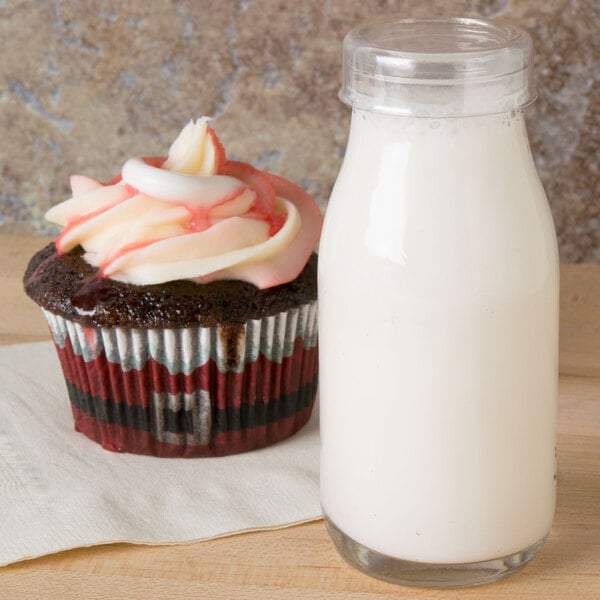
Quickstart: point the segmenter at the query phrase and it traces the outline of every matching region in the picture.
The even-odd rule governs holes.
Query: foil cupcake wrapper
[[[183,372],[188,374],[209,360],[215,360],[220,370],[242,371],[246,363],[256,360],[260,354],[275,362],[280,362],[294,351],[295,340],[301,337],[306,348],[313,348],[317,342],[317,302],[313,302],[258,320],[248,320],[243,326],[213,327],[195,327],[172,329],[149,329],[95,328],[85,327],[44,310],[55,343],[63,349],[68,338],[75,353],[82,356],[87,363],[103,352],[109,362],[120,363],[122,370],[141,369],[150,358],[164,365],[173,373]]]
[[[110,450],[165,456],[217,456],[263,447],[289,436],[307,422],[311,412],[317,387],[317,301],[259,320],[250,320],[239,326],[150,330],[115,328],[88,328],[44,310],[65,375],[75,421],[75,428]]]

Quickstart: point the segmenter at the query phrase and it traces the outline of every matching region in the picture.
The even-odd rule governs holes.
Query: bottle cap
[[[508,112],[525,106],[535,100],[536,94],[533,78],[533,46],[531,37],[524,29],[503,22],[469,18],[431,18],[427,19],[404,19],[368,24],[355,28],[345,37],[343,55],[343,81],[339,96],[342,101],[356,108],[392,114],[418,116],[467,116]]]

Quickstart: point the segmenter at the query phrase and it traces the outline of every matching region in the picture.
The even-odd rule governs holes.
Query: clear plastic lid
[[[524,106],[536,99],[536,93],[533,80],[533,47],[531,38],[525,30],[503,22],[468,18],[432,18],[428,19],[405,19],[369,24],[355,28],[345,37],[343,56],[343,81],[339,96],[342,101],[357,108],[393,114],[419,116],[466,116],[507,112]]]

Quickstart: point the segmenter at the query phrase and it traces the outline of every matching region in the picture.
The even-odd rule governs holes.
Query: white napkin
[[[218,537],[250,530],[277,528],[321,518],[318,484],[319,446],[317,408],[308,424],[291,438],[265,449],[227,457],[187,459],[166,459],[109,452],[74,430],[66,388],[52,342],[0,347],[0,566],[14,562],[76,547],[118,542],[153,544],[187,542]]]

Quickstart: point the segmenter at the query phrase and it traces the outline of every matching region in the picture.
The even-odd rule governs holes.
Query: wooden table
[[[348,599],[419,598],[540,600],[600,599],[600,265],[562,265],[560,372],[558,502],[553,531],[541,554],[518,575],[487,586],[455,591],[415,590],[383,583],[354,571],[339,558],[329,540],[322,521],[280,530],[236,535],[218,540],[182,545],[152,547],[121,544],[73,550],[0,568],[0,598],[61,599],[125,598],[132,600],[192,598],[205,599]],[[38,308],[21,291],[21,277],[28,258],[47,241],[30,237],[0,236],[0,294],[3,302],[0,317],[0,343],[5,344],[49,339],[46,326]]]

